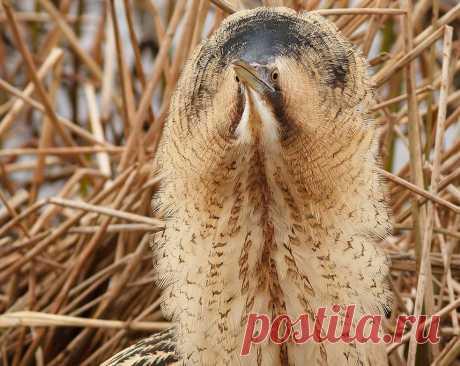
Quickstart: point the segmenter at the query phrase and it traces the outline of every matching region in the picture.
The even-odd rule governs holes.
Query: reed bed
[[[175,86],[185,60],[197,44],[215,30],[226,16],[243,6],[282,4],[300,10],[315,11],[329,18],[368,57],[378,102],[372,113],[381,130],[382,173],[389,181],[388,202],[393,211],[394,234],[380,243],[392,259],[392,285],[395,295],[391,318],[384,325],[391,331],[399,314],[441,314],[440,344],[417,347],[408,330],[401,344],[387,346],[392,365],[456,365],[460,354],[460,111],[459,68],[460,4],[455,0],[329,0],[241,1],[219,0],[109,0],[105,1],[65,0],[1,1],[0,17],[0,365],[94,365],[142,337],[168,327],[160,312],[160,291],[154,287],[149,235],[162,228],[162,220],[151,215],[150,200],[159,180],[152,173],[152,162]]]

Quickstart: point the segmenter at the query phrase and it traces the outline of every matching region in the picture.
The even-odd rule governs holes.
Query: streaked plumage
[[[102,366],[108,365],[131,366],[171,366],[178,365],[178,359],[175,353],[174,337],[173,330],[169,329],[153,335],[138,342],[122,351],[103,363]]]
[[[278,345],[268,342],[255,346],[248,357],[239,357],[245,323],[249,313],[264,313],[273,316],[287,312],[293,319],[303,313],[312,314],[321,306],[357,304],[359,314],[384,313],[390,297],[387,281],[388,265],[385,255],[374,243],[389,231],[389,220],[379,179],[375,169],[376,131],[367,113],[373,102],[373,95],[364,59],[331,23],[316,15],[295,12],[285,8],[260,8],[240,12],[226,19],[219,30],[199,47],[185,67],[172,102],[170,113],[155,162],[164,178],[160,192],[154,197],[153,206],[167,218],[166,230],[154,237],[158,282],[164,289],[164,314],[175,322],[176,354],[189,365],[387,365],[384,344],[332,344]]]

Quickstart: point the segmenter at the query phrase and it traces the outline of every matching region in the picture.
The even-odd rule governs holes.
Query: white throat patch
[[[252,131],[255,131],[255,126],[251,126],[252,123],[259,123],[262,125],[256,129],[260,129],[261,137],[261,142],[267,147],[271,147],[279,141],[279,136],[278,129],[279,124],[276,119],[269,105],[263,100],[259,94],[251,89],[247,88],[245,90],[245,107],[239,124],[235,132],[242,143],[251,143],[254,138]]]

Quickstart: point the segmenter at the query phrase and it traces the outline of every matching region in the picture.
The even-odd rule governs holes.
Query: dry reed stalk
[[[23,312],[18,312],[5,314],[0,321],[0,328],[4,328],[24,326],[34,326],[32,327],[43,326],[80,327],[118,329],[135,330],[152,331],[150,332],[166,329],[170,326],[168,322],[138,322],[134,321],[130,322],[125,322],[113,320],[89,319],[70,316],[59,315],[36,312],[25,311]]]
[[[3,5],[6,15],[17,45],[26,64],[29,77],[33,82],[44,107],[45,111],[59,134],[68,145],[75,146],[76,144],[71,136],[64,130],[59,122],[49,96],[44,87],[37,73],[32,56],[26,45],[20,32],[11,7],[8,3],[4,3]],[[83,165],[86,162],[79,156],[78,158]]]
[[[70,45],[74,50],[78,57],[80,57],[84,64],[86,64],[89,69],[98,81],[102,79],[102,72],[99,66],[95,62],[81,47],[78,38],[62,16],[58,9],[54,6],[52,2],[48,0],[40,0],[40,3],[43,7],[48,13],[56,22],[57,26],[63,34],[67,39]]]
[[[0,136],[2,136],[12,125],[24,106],[24,102],[20,100],[16,100],[14,105],[9,108],[8,112],[2,119],[0,123]],[[60,49],[53,49],[52,51],[39,69],[37,73],[38,78],[41,80],[45,77],[46,73],[61,59],[63,55],[63,51]],[[31,83],[24,89],[24,93],[19,93],[25,96],[25,97],[29,97],[32,93],[35,87],[33,83]],[[2,80],[2,85],[8,85],[7,83]]]
[[[438,112],[437,120],[436,137],[434,149],[433,168],[430,189],[432,193],[436,194],[438,190],[440,177],[440,167],[441,151],[443,143],[448,91],[449,83],[449,71],[452,43],[453,31],[451,27],[447,26],[444,29],[443,59],[442,72],[442,79],[439,102],[440,106]],[[428,202],[426,211],[427,219],[423,223],[423,241],[420,256],[420,266],[418,278],[416,300],[414,307],[414,315],[421,316],[423,303],[428,304],[427,300],[431,302],[427,308],[428,314],[432,314],[434,308],[433,297],[433,290],[426,294],[427,298],[425,298],[425,294],[428,284],[431,286],[431,267],[429,264],[429,258],[431,249],[434,220],[435,208],[431,201]],[[413,336],[410,341],[409,345],[408,364],[410,366],[415,365],[415,360],[417,345]]]
[[[45,107],[40,103],[29,97],[26,92],[22,92],[1,79],[0,82],[0,87],[9,93],[17,97],[28,104],[29,104],[36,109],[44,113],[46,112]],[[95,144],[99,144],[107,146],[108,144],[98,140],[89,132],[74,124],[74,123],[67,119],[58,115],[56,115],[58,122],[67,128],[72,132],[84,138],[88,141]],[[4,126],[7,126],[6,122]]]

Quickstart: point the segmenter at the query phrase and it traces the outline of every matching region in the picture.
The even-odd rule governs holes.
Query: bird
[[[294,319],[304,314],[314,317],[318,308],[355,304],[357,317],[369,314],[389,315],[392,297],[389,282],[389,260],[378,242],[390,233],[391,221],[385,198],[385,183],[379,172],[378,129],[369,113],[375,102],[375,93],[365,57],[331,22],[313,12],[299,12],[283,7],[260,7],[254,9],[238,11],[225,19],[217,30],[197,47],[184,67],[171,102],[169,113],[154,161],[155,171],[161,178],[161,186],[151,199],[154,212],[165,219],[165,229],[151,238],[158,284],[163,290],[162,311],[172,324],[171,330],[151,336],[108,360],[105,365],[388,365],[384,343],[309,342],[301,345],[288,341],[280,345],[269,340],[253,345],[248,355],[241,355],[241,346],[250,314],[266,314],[272,319],[283,313]]]

